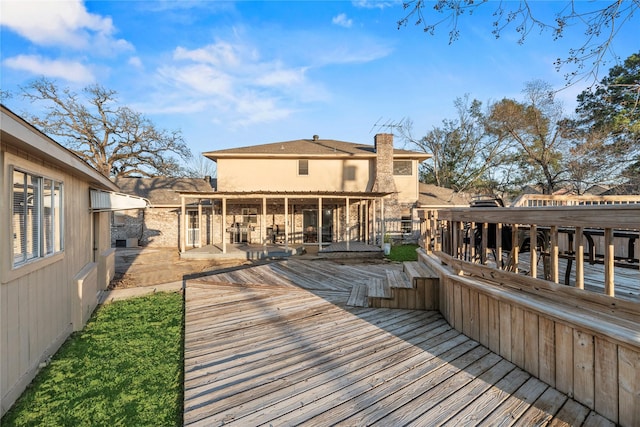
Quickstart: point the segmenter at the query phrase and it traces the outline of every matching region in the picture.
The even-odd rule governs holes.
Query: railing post
[[[533,279],[537,277],[537,251],[536,253],[537,245],[537,225],[531,223],[530,228],[530,275]]]
[[[605,276],[604,290],[606,295],[611,296],[615,296],[614,283],[615,252],[613,241],[613,228],[605,228],[604,232],[605,248],[604,252]]]
[[[471,221],[469,231],[470,229],[470,251],[469,249],[470,262],[475,262],[476,260],[476,238],[475,233],[476,223]]]
[[[481,264],[485,265],[487,261],[487,251],[488,243],[487,245],[488,235],[488,223],[483,223],[482,226],[481,248]]]
[[[518,224],[512,224],[512,244],[510,262],[511,263],[513,272],[518,273],[519,253],[519,241],[518,228]]]
[[[576,265],[576,276],[575,287],[580,289],[584,289],[584,255],[583,232],[583,227],[575,227],[575,235],[574,242],[575,250],[574,250]]]
[[[559,264],[558,233],[558,227],[554,225],[550,227],[550,250],[549,248],[550,256],[550,268],[551,280],[555,283],[559,283]]]
[[[496,223],[496,235],[495,237],[496,241],[496,245],[495,252],[496,250],[495,260],[497,269],[502,269],[502,258],[503,260],[502,251],[502,237],[503,223]]]

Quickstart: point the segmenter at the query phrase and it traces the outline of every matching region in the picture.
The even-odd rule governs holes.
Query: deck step
[[[409,289],[413,287],[407,276],[404,272],[396,270],[387,270],[386,273],[387,277],[387,281],[392,288],[407,288]]]
[[[416,280],[427,278],[436,278],[439,276],[424,264],[418,261],[407,261],[403,263],[404,271],[413,287],[415,284]]]
[[[346,305],[356,307],[368,307],[368,286],[365,284],[356,283],[352,289]]]
[[[369,298],[392,298],[392,294],[390,285],[386,279],[378,278],[373,278],[368,282],[367,287],[367,294]]]

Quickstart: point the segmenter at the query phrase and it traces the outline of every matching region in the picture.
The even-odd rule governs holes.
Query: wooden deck
[[[438,312],[346,307],[351,288],[372,278],[383,277],[388,269],[401,269],[401,265],[380,263],[343,265],[330,261],[301,261],[291,260],[239,269],[188,281],[186,287],[184,424],[190,426],[251,425],[378,425],[389,426],[412,425],[565,425],[601,426],[613,424],[451,328]]]

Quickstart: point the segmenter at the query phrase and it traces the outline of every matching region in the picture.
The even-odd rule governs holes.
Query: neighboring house
[[[109,180],[72,153],[42,133],[4,106],[0,105],[0,304],[0,414],[4,414],[33,379],[40,365],[52,355],[72,332],[82,329],[97,304],[98,292],[106,288],[114,273],[114,251],[109,243],[109,212],[121,197],[113,193],[118,188]],[[129,197],[122,197],[125,206],[131,206]]]
[[[146,246],[153,247],[168,247],[177,248],[179,244],[181,201],[178,191],[195,192],[210,192],[214,190],[212,186],[213,181],[210,177],[200,178],[168,178],[164,177],[146,178],[127,177],[117,178],[115,182],[121,192],[138,196],[148,200],[150,206],[143,210],[115,211],[112,215],[111,238],[111,246],[116,247]],[[198,205],[187,207],[186,213],[188,220],[187,245],[196,246],[211,244],[211,236],[204,233],[200,242],[199,230],[194,227],[198,214]],[[204,230],[212,230],[210,202],[205,201],[199,205],[204,211],[202,220]]]
[[[358,241],[379,245],[384,232],[419,232],[417,209],[419,197],[418,164],[432,156],[426,153],[394,149],[392,134],[377,134],[373,146],[333,140],[320,139],[317,135],[312,138],[208,152],[202,154],[217,163],[217,188],[209,193],[196,191],[180,191],[182,217],[190,221],[181,221],[180,248],[183,253],[188,247],[204,245],[206,241],[221,245],[224,253],[227,243],[244,242],[256,244],[279,243],[320,246],[333,242]],[[187,242],[190,229],[202,230],[199,241]],[[188,216],[188,210],[198,211],[198,215]]]
[[[418,204],[420,208],[441,208],[464,207],[469,207],[472,198],[469,194],[457,192],[451,189],[441,187],[431,184],[419,183],[419,199]]]

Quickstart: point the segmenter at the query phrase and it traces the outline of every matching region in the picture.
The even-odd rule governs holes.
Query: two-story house
[[[316,134],[312,138],[207,152],[202,154],[217,163],[217,181],[215,191],[207,192],[180,191],[181,213],[179,246],[182,253],[190,247],[211,244],[219,245],[224,253],[228,244],[242,242],[257,244],[281,243],[285,245],[316,245],[320,248],[328,243],[357,241],[372,244],[380,244],[385,233],[417,233],[418,229],[413,223],[418,220],[416,209],[419,198],[418,164],[432,156],[426,153],[394,149],[392,134],[377,134],[374,139],[374,146],[319,138]],[[205,217],[207,229],[200,229]]]

